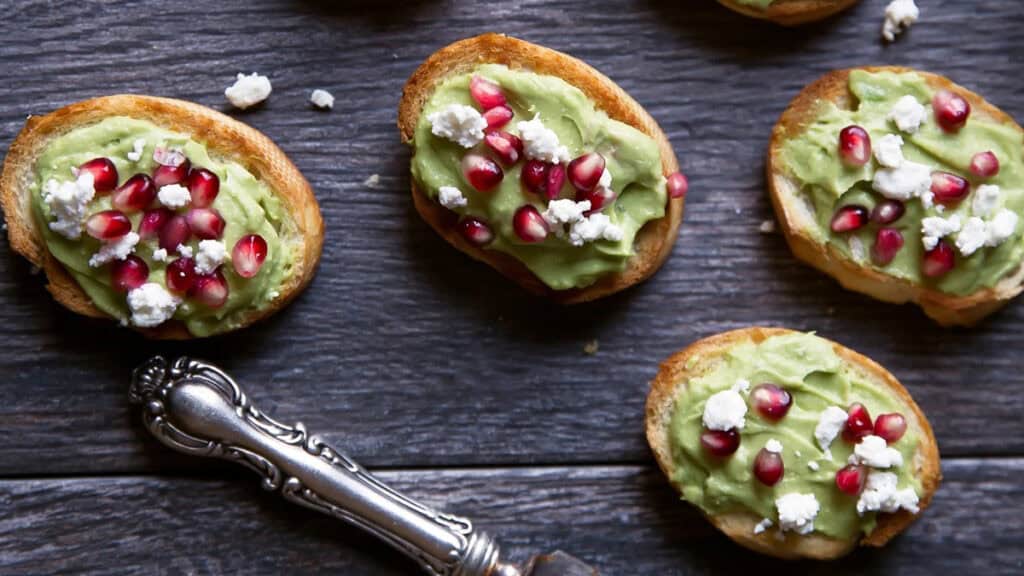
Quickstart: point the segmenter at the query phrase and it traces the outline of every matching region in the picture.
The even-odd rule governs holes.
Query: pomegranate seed
[[[873,425],[872,420],[865,406],[860,403],[852,403],[847,411],[848,416],[842,432],[844,440],[851,443],[856,443],[862,438],[872,433],[873,429]]]
[[[922,265],[922,271],[925,276],[934,278],[944,275],[954,268],[955,262],[955,255],[953,249],[948,242],[940,239],[935,247],[931,250],[926,252],[923,258]]]
[[[872,151],[870,136],[862,127],[855,125],[845,127],[840,133],[839,138],[839,154],[842,161],[849,166],[863,166],[870,160]]]
[[[670,198],[682,198],[688,193],[688,179],[680,172],[676,172],[668,177],[667,182],[667,188]]]
[[[475,189],[482,192],[491,190],[499,184],[503,178],[503,172],[499,165],[491,159],[481,155],[472,153],[466,155],[462,161],[462,167],[463,173],[467,181]]]
[[[878,416],[874,425],[874,434],[886,440],[888,444],[896,443],[903,436],[906,431],[907,425],[905,418],[899,413],[886,413]]]
[[[187,187],[190,193],[192,207],[199,208],[205,208],[211,205],[219,192],[219,177],[211,171],[203,168],[198,168],[190,172],[187,179]]]
[[[558,198],[565,183],[566,179],[566,171],[564,166],[557,164],[551,166],[547,174],[547,179],[545,185],[545,195],[550,200]]]
[[[842,207],[837,210],[831,222],[831,231],[838,233],[842,233],[854,231],[862,227],[867,223],[869,216],[868,210],[864,207],[859,205],[848,205]]]
[[[767,486],[773,486],[784,476],[784,465],[782,457],[779,453],[769,451],[767,448],[762,448],[758,453],[755,458],[753,469],[754,474],[759,481]]]
[[[232,264],[237,274],[244,278],[252,278],[258,273],[268,254],[268,245],[262,236],[255,234],[250,234],[239,239],[232,250]]]
[[[726,431],[716,430],[704,430],[700,437],[701,444],[706,451],[715,456],[723,457],[733,454],[738,448],[740,441],[739,435],[734,428]]]
[[[216,210],[208,208],[193,208],[187,212],[185,216],[188,226],[192,233],[201,239],[217,239],[222,235],[225,225],[225,221]]]
[[[875,243],[872,248],[872,258],[875,263],[881,266],[891,263],[898,251],[903,247],[904,239],[901,233],[896,229],[883,227],[877,231]]]
[[[900,200],[894,200],[888,199],[881,202],[875,206],[870,215],[870,219],[875,222],[881,224],[890,224],[900,219],[905,214],[905,205]]]
[[[490,227],[482,220],[472,217],[465,217],[459,224],[459,231],[464,238],[471,243],[480,246],[488,244],[493,240],[494,235]]]
[[[966,179],[951,173],[945,172],[933,172],[931,176],[932,183],[930,188],[934,195],[935,201],[939,203],[946,204],[958,202],[968,195],[969,191],[969,184]]]
[[[521,181],[528,190],[539,195],[544,194],[547,177],[551,165],[538,160],[528,160],[524,165],[521,172]]]
[[[175,215],[172,211],[163,207],[146,211],[140,220],[138,232],[141,240],[147,240],[158,236],[166,223]]]
[[[152,156],[153,160],[157,163],[161,165],[176,167],[181,165],[186,162],[187,158],[180,150],[172,149],[164,147],[156,147]]]
[[[506,99],[500,88],[497,84],[478,75],[474,75],[471,80],[470,85],[470,94],[475,101],[486,111],[498,106],[502,106],[506,104]]]
[[[494,130],[485,134],[485,143],[495,154],[501,163],[507,166],[513,165],[522,157],[523,149],[523,144],[520,138],[507,132]]]
[[[866,473],[863,467],[855,465],[848,465],[837,471],[835,478],[835,482],[838,489],[843,492],[850,495],[855,496],[859,495],[864,489],[866,482]]]
[[[116,167],[112,161],[107,158],[102,157],[96,158],[84,163],[77,168],[80,174],[83,170],[92,174],[95,192],[101,194],[109,192],[117,188],[118,174]]]
[[[159,246],[169,251],[175,251],[178,245],[186,244],[190,238],[192,233],[186,217],[182,215],[173,215],[163,226],[159,233]]]
[[[132,230],[132,223],[122,212],[115,210],[104,210],[91,215],[87,220],[85,225],[87,233],[94,238],[101,240],[107,240],[115,238],[120,238]]]
[[[596,187],[605,169],[606,162],[604,158],[601,154],[594,152],[590,152],[579,157],[571,161],[568,166],[567,175],[570,182],[577,190],[584,191],[589,191]]]
[[[792,404],[792,396],[784,389],[774,384],[768,383],[764,383],[758,385],[751,390],[750,395],[755,407],[762,416],[770,420],[779,420],[786,415]]]
[[[943,129],[948,132],[953,132],[957,131],[964,126],[970,114],[971,110],[970,104],[962,97],[948,90],[943,90],[936,93],[933,99],[932,104],[936,120]]]
[[[605,207],[611,204],[617,196],[611,188],[597,187],[589,191],[577,191],[575,198],[576,202],[589,201],[591,204],[591,208],[585,215],[589,215],[600,211]]]
[[[126,292],[139,287],[147,282],[149,274],[149,270],[147,264],[137,256],[130,255],[123,260],[114,261],[111,270],[112,287],[117,291],[122,292]]]
[[[488,129],[498,129],[506,125],[513,118],[514,114],[512,110],[507,106],[501,105],[490,109],[483,113],[483,117],[487,123]]]
[[[153,201],[157,194],[157,189],[152,179],[144,174],[136,174],[131,177],[115,191],[112,200],[112,205],[116,208],[125,212],[135,212],[147,208]]]
[[[514,213],[513,224],[514,230],[517,236],[526,243],[533,243],[543,241],[547,236],[550,231],[549,225],[534,206],[528,204],[521,207]]]
[[[972,158],[970,165],[970,170],[972,174],[979,178],[989,178],[995,176],[999,171],[1000,165],[997,157],[992,151],[988,151],[975,154]]]
[[[229,294],[229,288],[219,266],[215,271],[209,274],[197,276],[189,296],[206,306],[212,308],[218,308],[226,302]]]
[[[181,164],[176,166],[160,164],[153,172],[152,177],[154,185],[158,188],[168,185],[181,183],[187,178],[190,168],[190,164],[187,159]]]
[[[184,294],[193,288],[196,280],[195,263],[192,258],[178,258],[167,265],[165,273],[165,279],[167,287],[170,291],[181,294]]]

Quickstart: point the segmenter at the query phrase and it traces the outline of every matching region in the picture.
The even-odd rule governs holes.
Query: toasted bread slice
[[[840,109],[851,109],[857,104],[848,87],[849,75],[853,68],[830,72],[809,85],[795,97],[774,127],[767,156],[766,177],[773,205],[782,230],[791,249],[798,258],[833,277],[844,287],[890,303],[912,302],[921,306],[927,315],[943,325],[971,325],[1000,308],[1024,289],[1024,262],[994,286],[963,296],[949,294],[888,275],[856,263],[831,246],[816,241],[811,231],[817,228],[814,211],[810,203],[804,201],[798,183],[788,175],[782,160],[782,149],[786,140],[799,134],[814,121],[820,101],[833,101]],[[973,92],[941,76],[908,68],[887,66],[858,68],[871,72],[913,72],[924,78],[930,87],[955,91],[969,101],[972,109],[972,118],[981,117],[1021,129],[1012,118]]]
[[[661,470],[670,479],[675,468],[669,436],[670,421],[677,401],[685,401],[689,380],[713,370],[721,361],[724,354],[737,345],[746,342],[758,343],[772,336],[794,333],[788,329],[752,327],[722,333],[698,341],[664,361],[652,384],[646,404],[645,426],[647,439]],[[813,533],[803,536],[787,533],[784,540],[777,539],[774,529],[754,535],[754,528],[761,519],[752,513],[733,513],[714,516],[706,515],[711,523],[736,542],[755,551],[782,558],[833,559],[848,553],[858,545],[882,546],[912,523],[918,516],[905,511],[879,515],[875,529],[869,536],[843,541]],[[915,458],[906,464],[914,466],[914,475],[920,479],[923,490],[919,503],[921,512],[927,507],[941,480],[938,448],[929,423],[904,387],[885,369],[870,359],[838,344],[832,343],[836,354],[863,377],[888,390],[911,410],[904,413],[909,428],[917,431],[920,442]],[[683,486],[675,486],[681,494]]]
[[[828,17],[846,9],[857,3],[860,0],[776,0],[766,8],[762,8],[741,3],[735,0],[717,0],[723,5],[736,12],[756,18],[765,19],[786,26],[793,26],[817,21]]]
[[[213,154],[238,163],[267,184],[282,200],[282,205],[289,213],[295,226],[282,230],[282,245],[294,246],[295,261],[291,275],[285,279],[275,300],[263,310],[253,310],[243,321],[247,325],[269,316],[292,300],[312,279],[321,251],[323,236],[323,225],[318,204],[308,182],[280,149],[267,137],[255,129],[212,109],[190,102],[165,98],[135,95],[115,95],[95,98],[72,104],[44,116],[31,116],[9,149],[0,178],[0,193],[11,247],[45,272],[49,283],[47,287],[56,300],[71,310],[89,317],[108,318],[107,314],[99,310],[61,263],[49,253],[31,210],[30,186],[35,177],[34,165],[38,157],[54,139],[75,129],[114,116],[124,116],[146,120],[174,131],[192,135],[204,143]],[[137,330],[149,337],[163,339],[184,339],[193,337],[182,322],[171,320],[155,328]]]
[[[660,151],[663,174],[667,177],[679,170],[677,160],[669,142],[655,120],[621,88],[601,73],[579,60],[562,53],[507,36],[491,33],[459,41],[434,52],[411,76],[404,87],[398,115],[398,124],[403,142],[412,145],[419,118],[435,87],[447,77],[466,72],[481,64],[491,63],[561,78],[584,93],[611,118],[630,125],[656,140]],[[668,198],[665,217],[646,223],[637,234],[634,245],[635,253],[622,272],[606,275],[592,285],[580,289],[554,290],[548,287],[519,261],[509,255],[470,244],[456,231],[450,212],[433,201],[412,183],[412,195],[416,209],[437,233],[458,249],[474,258],[490,265],[531,292],[549,297],[566,304],[590,301],[624,289],[651,276],[671,253],[683,212],[683,198]]]

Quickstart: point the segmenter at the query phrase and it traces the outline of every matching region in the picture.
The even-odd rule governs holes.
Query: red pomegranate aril
[[[869,215],[868,211],[865,207],[858,205],[847,205],[838,209],[832,219],[830,226],[832,231],[836,233],[843,233],[857,230],[864,226],[868,221]]]
[[[218,308],[226,302],[229,294],[229,287],[219,267],[213,272],[206,275],[200,275],[195,278],[194,284],[189,294],[191,298],[204,305],[211,308]]]
[[[891,263],[895,256],[904,244],[904,239],[900,231],[896,229],[883,227],[878,230],[876,234],[876,239],[871,252],[873,261],[878,265],[883,266]]]
[[[117,187],[118,178],[118,174],[115,164],[109,159],[104,157],[96,158],[84,163],[78,167],[78,173],[80,176],[83,171],[92,173],[94,189],[97,194],[103,194],[112,191]]]
[[[870,160],[872,151],[870,136],[862,127],[855,125],[851,125],[841,130],[839,137],[839,154],[842,161],[845,165],[856,167],[865,165]]]
[[[487,123],[488,129],[498,129],[506,125],[514,116],[513,111],[508,106],[500,105],[483,112],[483,117]]]
[[[738,448],[740,441],[739,435],[735,429],[731,429],[726,431],[716,430],[704,430],[700,437],[700,441],[703,448],[713,456],[722,457],[733,454]]]
[[[191,198],[191,206],[197,208],[205,208],[211,205],[219,192],[219,176],[208,170],[203,168],[199,168],[191,171],[188,176],[187,181],[187,188],[189,189]]]
[[[173,215],[163,226],[159,233],[159,246],[164,249],[170,251],[176,250],[179,245],[186,244],[189,240],[192,234],[188,221],[184,215]]]
[[[152,155],[153,159],[157,164],[175,167],[181,165],[187,161],[187,158],[181,150],[164,147],[156,147]]]
[[[870,215],[870,219],[875,222],[881,224],[890,224],[900,219],[905,214],[905,207],[904,203],[898,200],[886,199],[875,206]]]
[[[513,227],[516,234],[522,241],[529,243],[536,243],[544,240],[550,231],[549,225],[534,206],[528,204],[521,207],[515,212],[513,219]]]
[[[91,215],[87,220],[85,226],[87,233],[94,238],[101,240],[108,240],[121,237],[131,231],[132,227],[132,223],[122,212],[115,210],[104,210]]]
[[[611,188],[597,187],[589,191],[577,191],[575,198],[576,202],[589,201],[591,204],[591,208],[585,215],[589,215],[600,211],[613,202],[617,195]]]
[[[684,198],[688,191],[688,179],[680,172],[676,172],[668,177],[667,182],[667,190],[670,198]]]
[[[489,244],[494,238],[493,230],[482,220],[472,217],[465,217],[459,224],[459,232],[467,241],[478,246],[483,246]]]
[[[570,182],[577,190],[584,191],[590,191],[596,187],[605,169],[606,162],[604,158],[601,154],[594,152],[590,152],[574,159],[568,164],[567,175]]]
[[[157,189],[153,180],[146,174],[136,174],[131,177],[115,191],[112,197],[112,204],[114,208],[127,212],[135,212],[147,208],[153,201],[157,194]]]
[[[201,239],[216,239],[222,236],[225,225],[225,221],[216,210],[208,208],[193,208],[186,213],[185,217],[189,228],[194,235]]]
[[[838,489],[847,494],[853,496],[859,495],[865,487],[867,476],[864,468],[856,465],[848,465],[837,471],[835,478],[835,482]]]
[[[186,180],[190,170],[190,162],[186,159],[183,163],[177,166],[167,165],[160,165],[153,171],[152,178],[154,185],[158,188],[168,185],[181,183]]]
[[[851,443],[856,443],[863,437],[871,434],[873,430],[873,422],[869,413],[864,405],[858,402],[850,405],[847,411],[848,415],[847,420],[843,428],[842,433],[844,440]]]
[[[874,434],[886,440],[888,444],[896,443],[905,434],[907,426],[905,418],[900,413],[886,413],[878,416],[874,424]]]
[[[232,251],[232,264],[237,274],[244,278],[251,278],[257,275],[263,264],[268,254],[268,246],[263,237],[257,234],[250,234],[239,239]]]
[[[502,170],[496,162],[484,156],[472,153],[466,155],[462,161],[462,168],[464,176],[469,184],[475,189],[482,192],[489,191],[498,185],[502,180],[504,175]]]
[[[137,256],[130,255],[123,260],[118,260],[113,263],[111,269],[111,276],[112,286],[116,291],[123,292],[127,292],[143,285],[148,280],[149,272],[147,264]]]
[[[932,173],[931,178],[932,182],[930,188],[934,196],[935,201],[939,203],[946,204],[958,202],[967,196],[970,188],[967,180],[961,177],[951,173],[938,171]]]
[[[494,153],[502,164],[509,166],[514,165],[522,157],[523,151],[523,144],[520,138],[507,132],[494,130],[485,134],[485,143]]]
[[[195,261],[191,258],[178,258],[167,265],[165,273],[165,279],[167,287],[172,293],[184,294],[193,288],[197,277],[195,270]]]
[[[546,185],[548,172],[551,165],[538,160],[528,160],[522,168],[520,177],[523,185],[530,191],[539,195],[544,194]]]
[[[761,483],[767,486],[773,486],[784,476],[784,464],[781,454],[770,451],[766,448],[762,448],[755,457],[753,468],[754,475]]]
[[[777,385],[770,383],[764,383],[756,386],[751,390],[750,395],[756,410],[765,418],[776,421],[784,417],[788,412],[792,404],[792,398],[788,391]]]
[[[941,90],[934,95],[932,102],[935,118],[942,129],[948,132],[953,132],[957,131],[964,126],[971,112],[971,107],[967,100],[957,94],[947,90]]]
[[[990,178],[998,174],[1000,166],[997,156],[991,151],[976,153],[972,158],[969,169],[972,174],[977,177],[983,179]]]
[[[146,211],[141,218],[139,225],[139,231],[140,239],[145,240],[157,237],[164,226],[174,215],[172,211],[163,207]]]
[[[557,164],[551,166],[548,171],[545,186],[545,195],[550,200],[558,198],[565,183],[566,179],[566,170],[564,166]]]
[[[955,255],[953,249],[949,243],[940,239],[935,247],[925,253],[922,262],[922,272],[925,276],[933,278],[943,276],[955,267]]]
[[[502,106],[506,104],[506,98],[497,84],[478,75],[474,75],[471,80],[470,85],[470,94],[475,101],[486,111],[498,106]]]

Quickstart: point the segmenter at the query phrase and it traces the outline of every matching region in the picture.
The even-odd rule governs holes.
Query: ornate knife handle
[[[261,474],[265,490],[279,491],[287,500],[347,521],[372,533],[418,561],[429,574],[437,576],[520,576],[520,571],[513,565],[498,562],[499,548],[490,536],[474,529],[469,520],[433,510],[387,487],[346,455],[328,446],[317,436],[308,434],[301,422],[289,427],[270,418],[253,406],[234,380],[216,366],[182,356],[170,366],[162,357],[154,357],[134,371],[130,393],[132,402],[143,405],[144,424],[162,443],[182,453],[236,461]]]

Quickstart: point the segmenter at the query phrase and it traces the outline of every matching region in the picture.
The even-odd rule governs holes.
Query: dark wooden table
[[[867,0],[836,19],[794,31],[735,16],[710,0],[515,2],[170,2],[100,3],[6,0],[0,8],[0,144],[9,145],[28,114],[43,113],[79,99],[122,91],[166,95],[227,109],[222,92],[239,71],[269,74],[275,91],[264,108],[234,115],[270,135],[291,157],[317,190],[328,229],[318,278],[298,301],[266,324],[216,340],[181,344],[150,343],[117,326],[76,317],[51,301],[38,274],[0,242],[0,574],[409,574],[415,566],[356,530],[264,495],[251,474],[226,465],[180,457],[150,439],[126,399],[129,369],[153,353],[189,353],[216,361],[236,376],[269,414],[288,423],[300,419],[392,483],[435,506],[470,516],[499,539],[513,558],[561,547],[596,563],[607,574],[684,574],[763,573],[764,568],[826,574],[1019,574],[1024,568],[1024,409],[1021,355],[1024,302],[1014,303],[972,331],[939,329],[913,307],[882,304],[840,289],[833,281],[794,262],[781,237],[757,230],[772,214],[764,188],[762,157],[771,125],[798,89],[829,69],[864,64],[902,64],[942,73],[981,93],[1019,119],[1024,118],[1024,12],[1017,0],[924,0],[920,23],[891,47],[878,41],[885,0]],[[615,79],[657,118],[675,146],[691,185],[685,220],[673,256],[651,282],[600,302],[566,309],[535,299],[447,246],[416,216],[408,196],[408,152],[398,141],[395,112],[404,80],[429,53],[453,40],[491,30],[512,34],[579,56]],[[648,383],[662,358],[700,337],[753,323],[816,330],[879,360],[904,382],[931,419],[941,445],[945,481],[926,515],[883,550],[864,550],[833,564],[777,564],[733,545],[678,499],[655,470],[642,434],[642,408]],[[306,101],[313,88],[328,88],[339,98],[333,113],[312,111]],[[583,345],[596,338],[600,351],[586,356]]]

